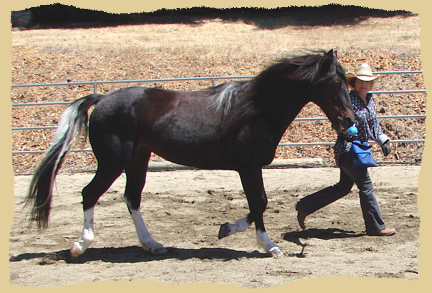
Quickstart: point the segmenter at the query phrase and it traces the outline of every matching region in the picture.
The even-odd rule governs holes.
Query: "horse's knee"
[[[266,209],[268,204],[268,200],[266,195],[265,193],[260,196],[255,198],[251,198],[249,201],[249,209],[252,216],[262,216]]]
[[[267,200],[265,200],[250,206],[250,213],[248,217],[249,217],[251,223],[254,222],[257,229],[262,229],[260,230],[265,231],[263,217],[265,211],[267,207]]]

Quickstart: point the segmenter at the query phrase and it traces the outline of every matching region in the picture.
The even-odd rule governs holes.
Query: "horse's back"
[[[105,96],[100,103],[96,105],[90,119],[90,141],[96,156],[100,153],[107,153],[113,149],[134,153],[138,148],[144,148],[177,163],[190,164],[191,158],[198,153],[213,147],[220,139],[220,115],[210,108],[206,91],[198,92],[189,92],[168,90],[155,88],[137,87],[131,87],[116,91]]]
[[[174,91],[171,91],[162,89],[142,87],[130,87],[128,88],[123,88],[108,94],[96,105],[91,116],[91,123],[110,123],[117,124],[126,121],[130,123],[134,120],[135,124],[139,118],[140,119],[146,116],[149,118],[156,115],[162,115],[163,111],[168,111],[171,107],[170,105],[175,103],[176,96]]]

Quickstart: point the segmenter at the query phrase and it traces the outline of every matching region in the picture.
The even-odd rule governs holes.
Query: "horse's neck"
[[[297,116],[305,105],[307,103],[301,104],[296,103],[289,106],[280,107],[277,112],[273,113],[273,118],[270,122],[270,124],[274,130],[274,134],[279,142],[279,140],[280,140],[289,126]]]
[[[282,93],[274,92],[269,91],[265,96],[263,94],[260,98],[262,102],[261,104],[262,106],[260,113],[267,123],[275,133],[275,135],[282,136],[285,131],[291,123],[296,117],[302,109],[309,101],[307,98],[305,98],[303,93],[296,91],[291,91],[287,91]]]

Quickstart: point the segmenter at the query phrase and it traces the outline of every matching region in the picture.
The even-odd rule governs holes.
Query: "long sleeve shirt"
[[[353,136],[345,132],[339,134],[334,147],[334,151],[336,163],[339,165],[339,160],[342,155],[343,154],[350,151],[353,140],[359,140],[363,142],[368,142],[369,138],[377,142],[381,146],[390,140],[383,132],[376,115],[376,108],[372,98],[372,94],[368,93],[366,99],[368,104],[365,104],[357,92],[353,90],[350,92],[350,96],[353,107],[356,120],[356,126],[358,130],[357,135]]]

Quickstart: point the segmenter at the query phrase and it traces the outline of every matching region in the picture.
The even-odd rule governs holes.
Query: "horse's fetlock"
[[[86,242],[90,242],[90,243],[94,241],[94,234],[92,233],[86,233],[84,234],[83,232],[83,236],[82,239]]]

